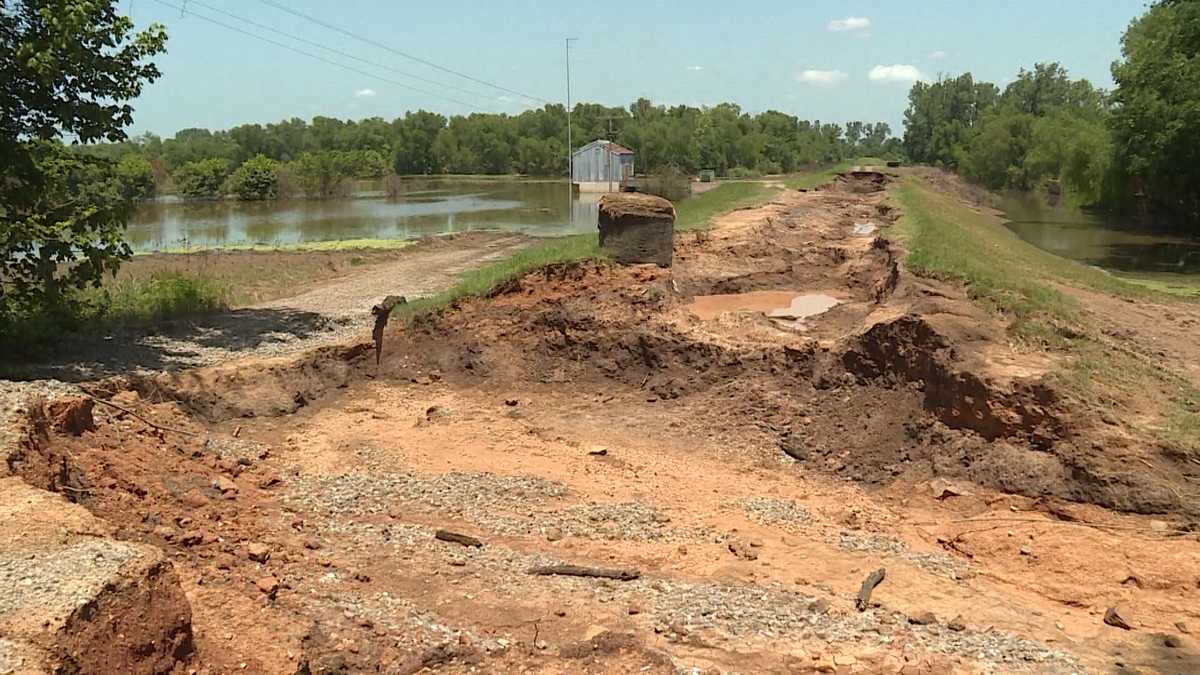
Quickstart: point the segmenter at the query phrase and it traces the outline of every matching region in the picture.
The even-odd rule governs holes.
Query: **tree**
[[[139,95],[144,84],[160,76],[150,59],[164,50],[166,37],[161,25],[134,34],[132,21],[117,14],[115,0],[2,0],[0,8],[0,220],[0,330],[33,313],[70,310],[70,290],[96,284],[132,252],[120,237],[131,211],[133,200],[120,192],[111,162],[67,150],[59,141],[66,134],[80,142],[123,141],[134,110],[127,102]]]
[[[174,172],[172,177],[179,195],[186,199],[212,199],[222,196],[226,178],[229,174],[230,164],[228,160],[216,157],[185,163]]]
[[[279,162],[259,154],[241,164],[229,177],[226,184],[226,190],[232,193],[242,200],[264,200],[277,198],[279,191]]]
[[[344,181],[353,175],[353,167],[349,157],[344,153],[333,151],[324,151],[312,153],[304,153],[286,167],[290,179],[305,194],[312,197],[325,198],[340,196],[344,189]]]
[[[1114,107],[1111,125],[1114,137],[1116,170],[1127,186],[1123,193],[1127,200],[1140,188],[1154,205],[1194,222],[1200,221],[1200,131],[1200,2],[1158,2],[1144,15],[1132,22],[1122,38],[1122,60],[1113,65],[1112,72],[1116,87],[1113,93]]]
[[[114,171],[124,198],[132,200],[145,200],[154,196],[156,188],[156,182],[154,169],[150,162],[143,155],[127,154],[117,161]]]

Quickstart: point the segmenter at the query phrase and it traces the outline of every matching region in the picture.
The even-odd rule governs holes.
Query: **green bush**
[[[734,179],[738,179],[753,178],[761,176],[761,172],[756,169],[738,166],[733,168],[728,171],[728,177]]]
[[[145,157],[135,154],[127,154],[117,162],[114,171],[120,186],[120,191],[126,199],[143,200],[151,198],[155,195],[156,187],[155,175],[152,165]]]
[[[279,196],[279,163],[260,154],[241,164],[229,177],[226,184],[226,190],[243,201],[274,199]]]
[[[94,299],[102,319],[120,323],[149,321],[218,312],[227,309],[229,305],[230,289],[207,277],[196,274],[180,272],[158,272],[142,277],[120,279],[97,293]]]
[[[185,163],[174,172],[173,177],[178,194],[187,199],[209,199],[221,197],[226,177],[229,173],[229,162],[221,158],[211,158]]]

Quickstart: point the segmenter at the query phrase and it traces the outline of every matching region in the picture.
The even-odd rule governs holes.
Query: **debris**
[[[1167,634],[1162,636],[1164,646],[1174,649],[1182,648],[1184,646],[1181,637],[1174,635]]]
[[[483,546],[483,542],[475,537],[440,529],[435,532],[435,538],[442,541],[459,544],[463,546],[479,548]]]
[[[588,455],[593,456],[608,456],[608,449],[601,447],[588,451]]]
[[[92,431],[96,429],[93,416],[94,401],[91,397],[83,395],[57,397],[46,405],[46,412],[55,430],[61,433],[79,436],[85,431]]]
[[[962,615],[958,615],[949,622],[947,624],[947,628],[952,631],[959,632],[965,631],[968,628]]]
[[[886,568],[880,568],[869,575],[863,582],[856,599],[855,606],[861,612],[869,608],[870,604],[870,598],[873,591],[886,577]]]
[[[1186,634],[1190,634],[1190,629],[1184,621],[1177,621],[1174,625],[1180,632]]]
[[[808,448],[803,439],[796,436],[789,436],[781,441],[780,447],[786,455],[798,461],[804,461],[808,456]]]
[[[255,585],[259,591],[273,598],[277,592],[279,587],[279,582],[277,578],[273,576],[266,576],[255,581]]]
[[[554,527],[546,529],[545,533],[546,541],[553,542],[563,539],[563,533],[561,529]]]
[[[928,611],[921,611],[908,617],[908,623],[915,625],[932,625],[938,622],[936,615],[932,612]]]
[[[374,317],[374,326],[372,334],[374,339],[377,365],[381,362],[383,343],[383,333],[394,307],[400,304],[406,304],[406,297],[387,295],[382,301],[371,308],[371,313]]]
[[[749,561],[757,560],[758,556],[757,552],[753,550],[751,546],[740,540],[735,539],[728,543],[728,550],[741,559]]]
[[[623,569],[616,569],[596,568],[566,564],[533,567],[529,570],[529,574],[541,576],[559,575],[611,579],[622,581],[628,581],[637,579],[641,576],[638,570],[629,568]]]
[[[971,493],[964,488],[945,479],[935,479],[929,483],[932,495],[935,499],[942,500],[948,497],[961,496],[969,496]]]
[[[1126,630],[1132,630],[1133,628],[1121,614],[1116,607],[1109,607],[1105,613],[1103,620],[1105,624]]]
[[[247,544],[247,557],[251,560],[257,562],[264,563],[270,558],[270,549],[267,545],[256,542]]]

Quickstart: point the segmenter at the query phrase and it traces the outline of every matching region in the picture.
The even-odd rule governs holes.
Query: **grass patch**
[[[230,306],[231,289],[213,278],[200,274],[172,271],[159,271],[147,275],[121,279],[88,294],[87,301],[98,308],[97,320],[107,323],[146,323],[154,321],[224,311]]]
[[[740,181],[723,183],[712,189],[699,195],[682,200],[676,204],[676,230],[705,229],[711,227],[714,218],[737,209],[756,206],[766,201],[777,193],[778,189],[758,181]]]
[[[228,251],[273,252],[309,252],[355,250],[400,250],[415,243],[410,239],[375,239],[360,238],[354,239],[308,242],[299,242],[286,244],[261,242],[255,243],[224,245],[213,247],[183,247],[142,252],[135,255],[174,254],[190,254],[213,250]]]
[[[553,239],[519,251],[505,259],[465,273],[453,287],[446,291],[435,295],[417,299],[406,304],[396,315],[406,319],[420,314],[438,309],[462,298],[484,295],[501,284],[549,264],[601,258],[606,257],[599,246],[597,235],[585,234]]]

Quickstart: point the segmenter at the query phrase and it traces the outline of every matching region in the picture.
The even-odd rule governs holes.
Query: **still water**
[[[570,199],[566,183],[509,180],[471,181],[448,179],[423,179],[406,181],[404,194],[389,199],[378,192],[362,192],[354,198],[327,200],[284,200],[268,202],[183,202],[169,198],[141,205],[125,236],[136,252],[191,247],[214,247],[242,244],[282,245],[291,243],[354,239],[381,239],[414,238],[428,235],[484,229],[516,231],[538,236],[548,236],[595,231],[598,211],[597,200],[590,195]]]
[[[1022,239],[1042,249],[1063,257],[1123,274],[1161,274],[1200,275],[1200,238],[1187,237],[1162,228],[1137,224],[1133,221],[1097,215],[1063,207],[1050,207],[1034,195],[1019,193],[1005,195],[1002,206],[1009,220],[1007,226]]]

